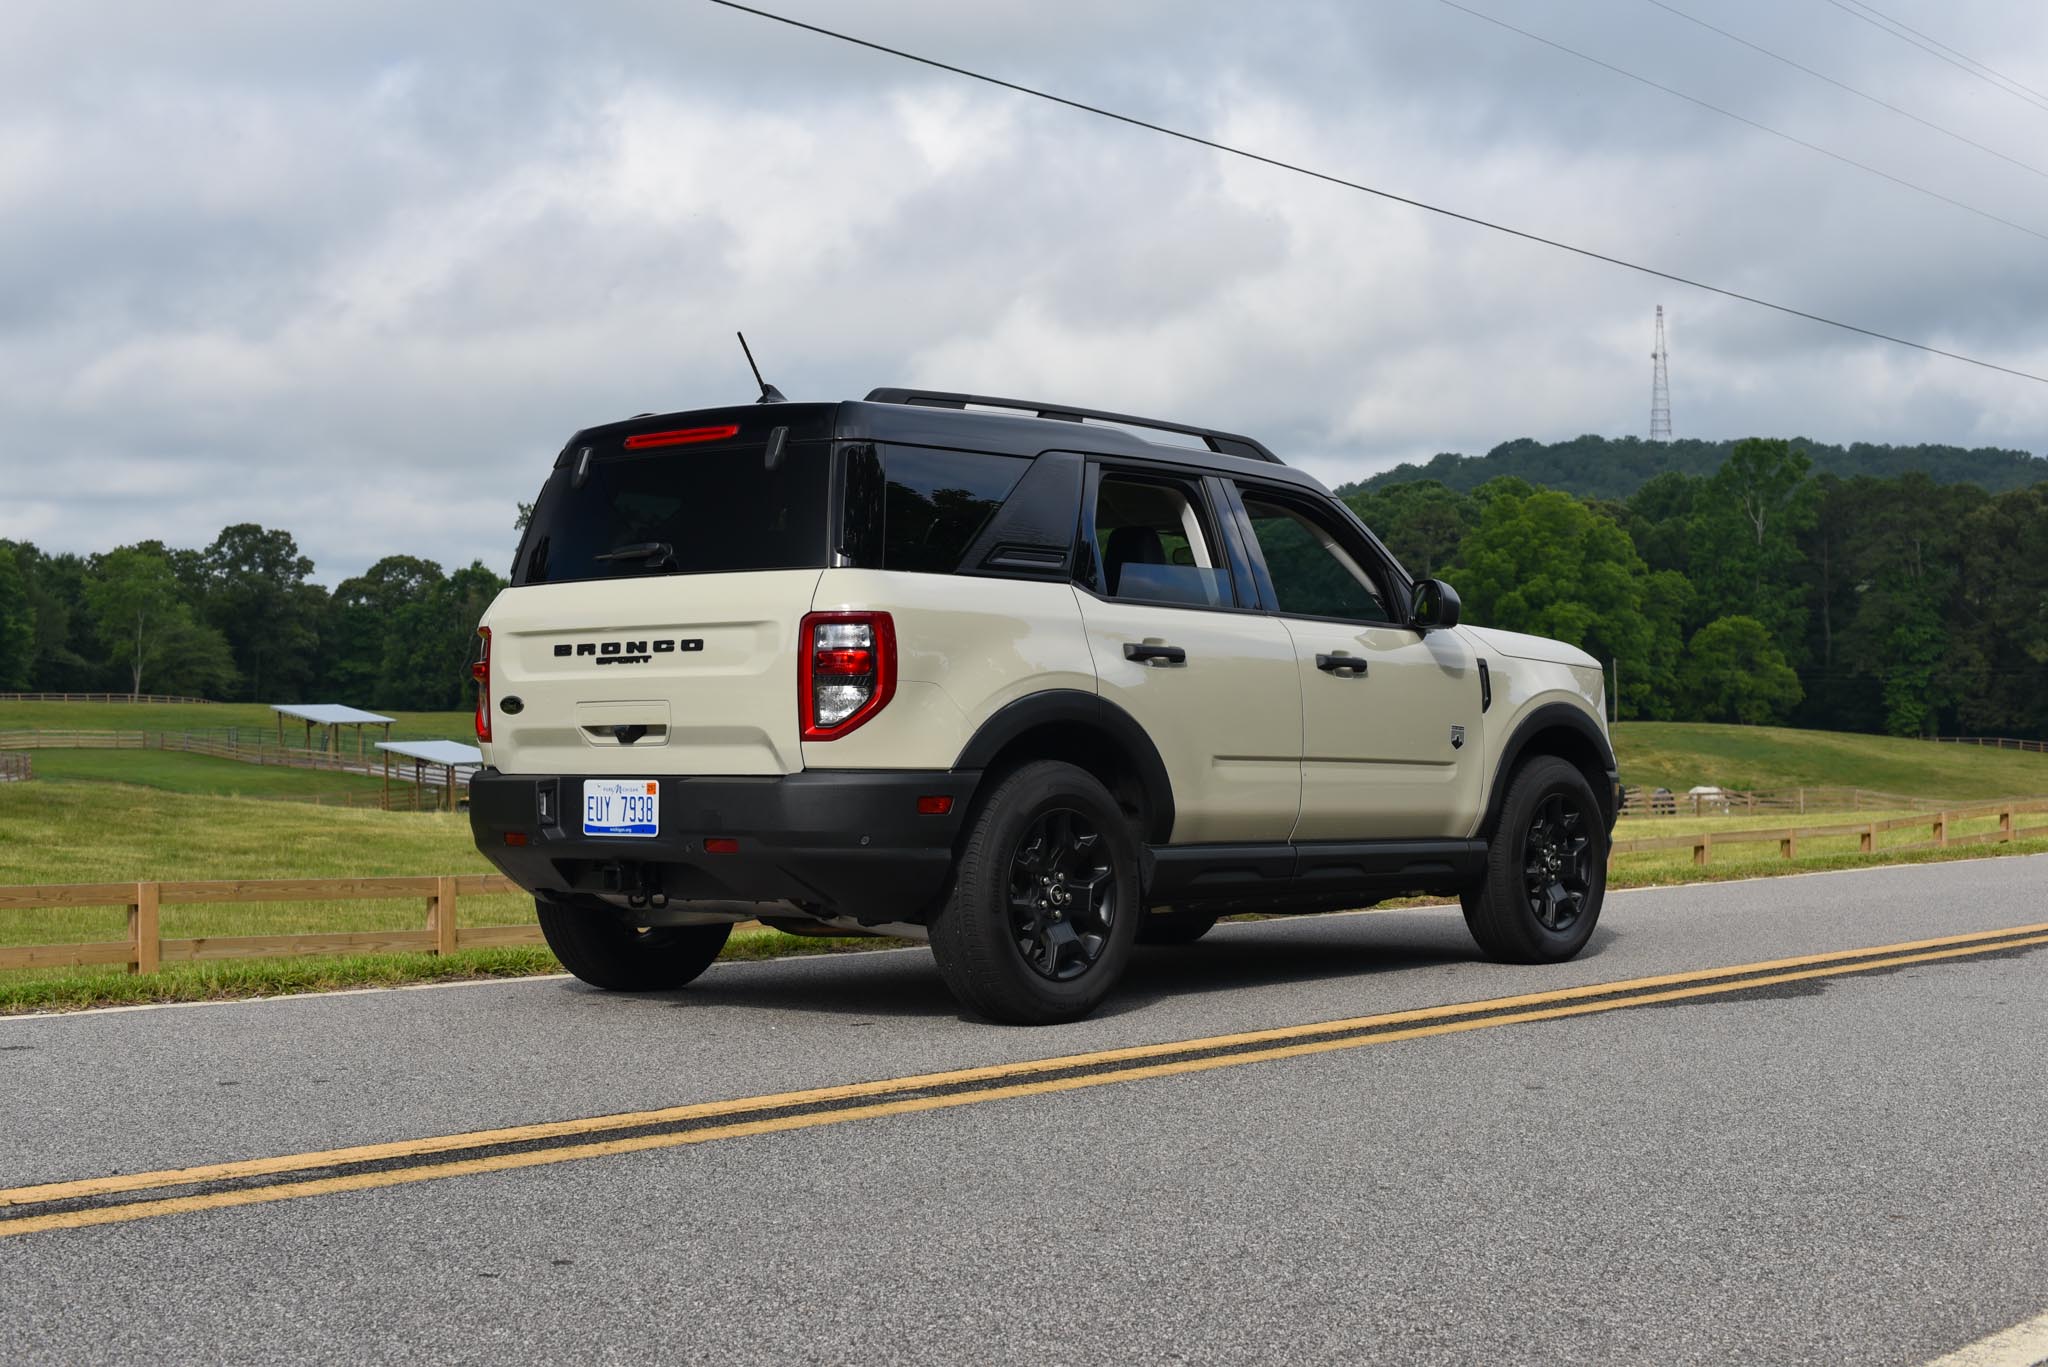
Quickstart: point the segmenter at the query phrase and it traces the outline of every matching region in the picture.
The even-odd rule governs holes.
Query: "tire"
[[[609,991],[660,991],[678,988],[697,978],[718,956],[730,933],[731,925],[637,928],[628,923],[616,909],[601,903],[561,903],[536,898],[538,920],[549,948],[571,973],[584,982]]]
[[[1135,937],[1138,944],[1157,946],[1183,946],[1195,943],[1210,931],[1217,922],[1217,916],[1188,911],[1178,911],[1161,909],[1144,916]]]
[[[1107,996],[1127,966],[1143,911],[1139,901],[1139,846],[1128,820],[1104,785],[1078,766],[1035,760],[996,780],[970,820],[951,891],[929,924],[930,946],[946,984],[965,1008],[993,1021],[1012,1024],[1052,1024],[1083,1018]]]
[[[1593,788],[1575,766],[1554,756],[1536,756],[1514,771],[1487,856],[1483,881],[1461,895],[1465,919],[1473,937],[1487,957],[1509,963],[1555,963],[1575,957],[1591,937],[1603,904],[1609,837]]]

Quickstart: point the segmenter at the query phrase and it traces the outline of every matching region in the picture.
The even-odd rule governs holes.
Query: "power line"
[[[832,39],[1224,153],[1586,258],[1845,331],[2046,385],[2048,376],[2027,372],[1781,304],[1496,222],[1104,108],[751,6],[735,0],[709,0],[715,4]]]
[[[1644,0],[1649,4],[1736,43],[1902,117],[2038,176],[2048,179],[2047,171],[1977,141],[1762,46],[1661,0]]]
[[[2047,234],[1915,183],[1677,89],[1648,78],[1453,0],[1436,0],[1440,4],[1682,100],[1936,200],[2047,242]]]
[[[1991,68],[1987,65],[1878,10],[1860,0],[1853,0],[1857,7],[1932,44],[1936,47],[2029,94],[2039,98],[2048,99],[2048,95]]]
[[[1831,5],[1849,15],[1937,58],[1992,87],[2010,95],[2037,109],[2048,113],[2048,103],[2009,78],[2001,77],[1995,80],[1985,74],[1991,69],[1978,63],[1974,66],[1965,63],[1975,59],[1958,59],[1941,50],[1942,46],[1899,23],[1888,19],[1868,7],[1854,8],[1840,0],[1825,0]]]

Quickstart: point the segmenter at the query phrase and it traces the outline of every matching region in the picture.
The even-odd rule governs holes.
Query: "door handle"
[[[1123,647],[1123,653],[1126,660],[1156,665],[1185,663],[1186,653],[1184,649],[1176,646],[1150,643],[1126,643]]]
[[[1317,654],[1316,665],[1319,670],[1345,678],[1366,678],[1369,662],[1363,658],[1345,655]]]

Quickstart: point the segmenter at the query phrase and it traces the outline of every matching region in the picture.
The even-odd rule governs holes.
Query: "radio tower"
[[[1653,353],[1653,372],[1650,425],[1650,440],[1654,442],[1669,442],[1672,436],[1668,374],[1668,355],[1666,347],[1663,312],[1661,304],[1656,307],[1655,324],[1655,343]]]

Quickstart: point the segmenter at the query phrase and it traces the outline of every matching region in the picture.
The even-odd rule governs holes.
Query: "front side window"
[[[1234,606],[1230,575],[1197,485],[1187,480],[1107,472],[1102,475],[1096,496],[1093,537],[1099,568],[1099,592],[1110,598],[1216,608]]]
[[[1328,527],[1292,505],[1247,489],[1241,491],[1243,504],[1273,585],[1279,611],[1285,614],[1350,621],[1385,623],[1393,621],[1379,576],[1353,555]]]

